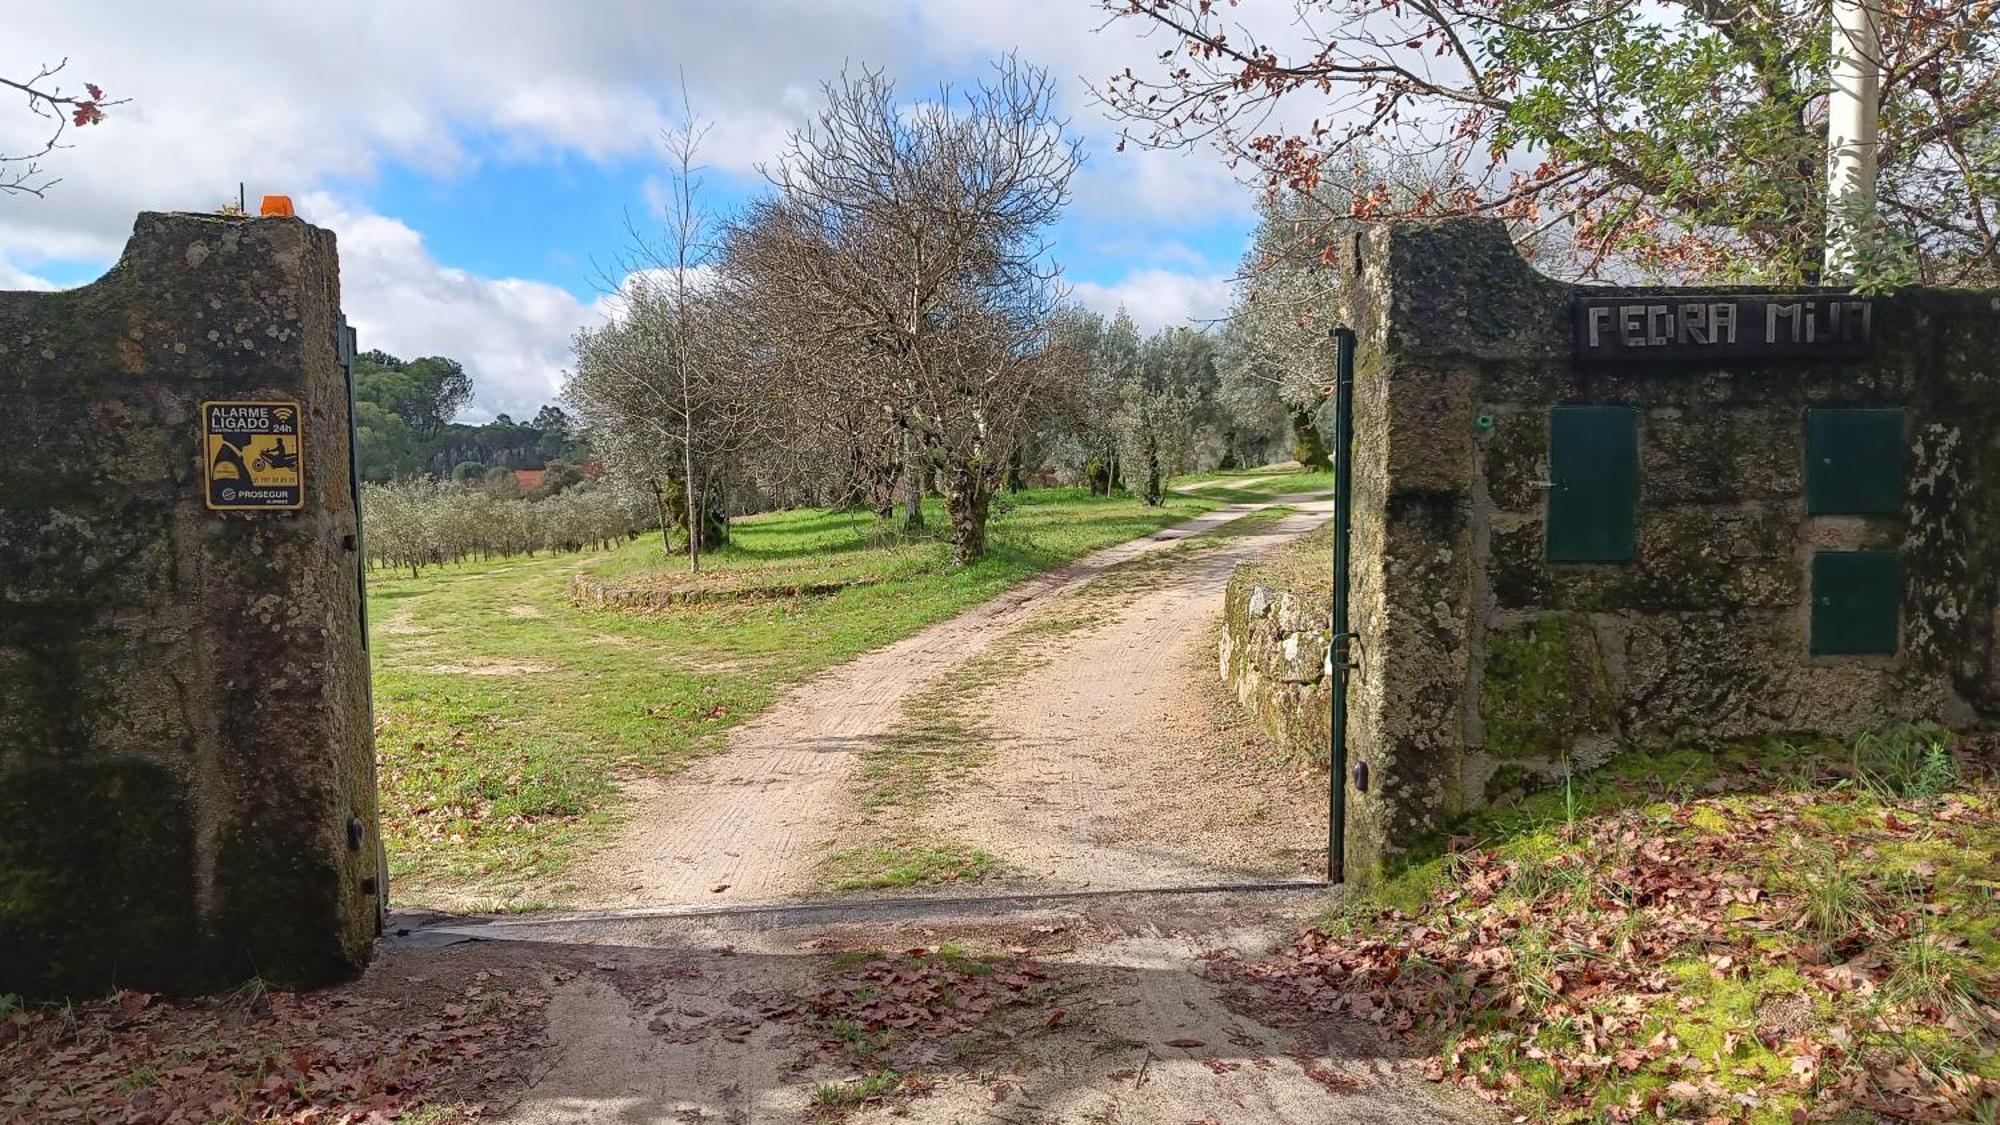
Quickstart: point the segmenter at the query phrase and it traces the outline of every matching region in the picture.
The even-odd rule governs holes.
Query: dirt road
[[[647,908],[514,918],[416,920],[375,971],[430,977],[441,960],[520,966],[548,983],[547,1054],[525,1086],[491,1091],[516,1125],[580,1125],[587,1122],[914,1122],[918,1125],[1492,1123],[1492,1111],[1421,1081],[1374,1029],[1326,1019],[1231,973],[1230,966],[1282,946],[1334,900],[1322,885],[1280,881],[1260,890],[1188,891],[1185,886],[1293,879],[1320,864],[1325,820],[1317,789],[1284,775],[1217,685],[1214,655],[1221,595],[1233,566],[1326,520],[1323,506],[1300,500],[1298,510],[1234,523],[1265,505],[1238,505],[1091,557],[798,687],[691,774],[648,790],[625,837],[595,863],[597,903]],[[999,859],[1002,876],[986,884],[913,894],[770,900],[823,889],[828,851],[881,837],[976,848]],[[877,770],[886,748],[954,767],[885,798]]]
[[[1020,685],[1024,701],[995,736],[1004,760],[989,785],[974,785],[947,828],[998,849],[1003,859],[1046,842],[1022,834],[1065,830],[1063,882],[1136,886],[1199,878],[1206,864],[1173,861],[1173,848],[1108,851],[1094,840],[1114,832],[1120,817],[1150,817],[1146,796],[1113,786],[1144,782],[1150,792],[1188,795],[1189,736],[1211,737],[1221,728],[1207,719],[1190,723],[1191,688],[1212,695],[1213,669],[1199,663],[1230,567],[1327,519],[1323,504],[1304,500],[1308,510],[1256,533],[1196,545],[1187,542],[1279,501],[1231,505],[1041,575],[976,608],[820,675],[791,691],[762,716],[733,732],[726,751],[669,780],[636,783],[634,815],[611,847],[583,864],[572,906],[651,906],[766,901],[826,889],[821,865],[828,852],[850,838],[858,820],[855,787],[860,756],[905,725],[904,705],[1085,589],[1100,591],[1144,560],[1146,574],[1115,597],[1122,603]],[[1293,831],[1277,846],[1279,872],[1297,868],[1295,852],[1322,830],[1289,818]],[[1246,869],[1249,846],[1205,873],[1224,878]],[[1161,769],[1148,772],[1145,761],[1117,762],[1121,747],[1140,750]],[[1179,824],[1180,843],[1198,840]]]
[[[908,911],[878,903],[687,917],[542,917],[434,925],[389,945],[373,973],[431,976],[489,963],[554,982],[546,1034],[554,1045],[525,1089],[493,1089],[489,1095],[514,1124],[908,1122],[918,1125],[1130,1125],[1256,1122],[1262,1125],[1487,1124],[1503,1120],[1485,1106],[1428,1083],[1372,1028],[1304,1018],[1232,980],[1227,964],[1266,953],[1324,906],[1323,889],[1273,893],[1125,894],[1024,902],[929,903]],[[945,1037],[901,1032],[873,1015],[886,997],[842,989],[842,982],[891,958],[912,990],[978,959],[1000,980],[1019,972],[1035,985]],[[779,997],[834,995],[836,1008],[801,1014]]]
[[[964,706],[979,718],[988,748],[983,764],[934,803],[927,832],[998,856],[1016,880],[1057,888],[1126,889],[1290,878],[1323,871],[1326,813],[1322,789],[1269,759],[1270,746],[1226,695],[1216,671],[1216,644],[1223,593],[1235,565],[1330,519],[1330,504],[1299,502],[1284,519],[1233,535],[1224,528],[1213,542],[1091,583],[1076,594],[1088,613],[1075,628],[1043,616],[1045,638],[1014,646],[1018,671],[986,678]]]

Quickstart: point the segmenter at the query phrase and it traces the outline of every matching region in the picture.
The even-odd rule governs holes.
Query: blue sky
[[[171,5],[118,0],[79,11],[43,5],[10,12],[0,72],[12,75],[67,56],[64,82],[91,81],[132,100],[49,162],[64,179],[45,199],[0,196],[0,289],[85,283],[113,262],[138,210],[214,209],[247,181],[251,197],[283,191],[342,240],[343,300],[367,347],[461,358],[476,377],[472,417],[529,412],[558,393],[572,333],[602,318],[604,271],[615,267],[628,219],[649,223],[664,169],[658,132],[680,112],[683,77],[697,115],[714,123],[704,152],[711,203],[725,213],[762,188],[757,165],[770,161],[819,100],[818,83],[859,62],[884,68],[912,100],[973,77],[1011,48],[1059,80],[1059,106],[1085,141],[1086,165],[1053,246],[1079,301],[1107,311],[1124,304],[1147,328],[1212,318],[1223,310],[1251,220],[1252,191],[1236,183],[1215,153],[1114,152],[1115,131],[1091,101],[1089,81],[1152,62],[1159,45],[1104,22],[1095,0],[735,0],[729,4],[603,0],[583,5],[497,0],[412,4],[370,0],[313,6],[186,0]],[[0,152],[19,150],[34,122],[0,112]]]

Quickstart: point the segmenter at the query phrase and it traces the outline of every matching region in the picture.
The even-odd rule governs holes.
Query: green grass
[[[627,582],[679,567],[651,536],[610,552],[490,561],[430,571],[415,579],[379,570],[370,580],[370,602],[382,811],[398,902],[474,901],[499,905],[547,897],[584,843],[617,820],[620,775],[667,775],[719,746],[727,729],[767,708],[784,686],[990,598],[1010,585],[1097,549],[1148,533],[1216,506],[1215,500],[1175,495],[1157,509],[1128,498],[1091,498],[1082,490],[1048,490],[1014,495],[993,522],[988,557],[968,567],[953,567],[941,538],[906,540],[873,520],[814,510],[778,513],[737,521],[731,546],[708,557],[717,580],[759,569],[788,568],[792,577],[865,574],[882,578],[828,596],[711,603],[649,612],[581,609],[566,594],[575,575]],[[934,503],[926,508],[932,529],[944,526],[944,512]]]
[[[885,1070],[845,1082],[820,1083],[814,1090],[814,1104],[823,1113],[839,1114],[875,1100],[879,1100],[894,1092],[902,1079],[896,1072]]]
[[[1303,472],[1295,461],[1256,468],[1197,474],[1174,478],[1169,487],[1177,492],[1227,503],[1249,503],[1302,494],[1331,494],[1333,479],[1331,472]]]
[[[946,842],[942,844],[865,845],[839,850],[827,859],[827,870],[837,891],[977,883],[1002,871],[1001,861],[984,851]]]

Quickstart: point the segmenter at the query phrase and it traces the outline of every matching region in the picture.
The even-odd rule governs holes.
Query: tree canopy
[[[1342,212],[1359,218],[1488,213],[1538,228],[1566,227],[1583,274],[1623,266],[1671,279],[1811,281],[1819,274],[1825,217],[1830,25],[1825,0],[1537,0],[1296,0],[1297,17],[1260,35],[1212,0],[1103,0],[1107,10],[1157,36],[1159,65],[1114,75],[1099,91],[1135,142],[1166,147],[1212,141],[1278,189],[1309,192],[1334,174],[1413,164],[1438,181],[1437,189],[1399,200],[1381,177],[1366,176],[1339,200]],[[1992,281],[2000,266],[2000,0],[1883,0],[1879,216],[1864,237],[1864,272],[1873,280]]]
[[[382,481],[421,475],[438,476],[459,475],[459,465],[470,463],[482,469],[542,469],[553,459],[579,464],[588,457],[571,421],[559,406],[544,405],[530,422],[518,423],[504,413],[479,426],[452,421],[471,398],[472,380],[457,361],[436,355],[407,361],[378,350],[355,357],[355,418],[358,454],[363,480]]]

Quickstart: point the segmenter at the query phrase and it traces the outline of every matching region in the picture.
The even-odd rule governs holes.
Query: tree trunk
[[[1149,429],[1144,442],[1146,460],[1143,487],[1143,500],[1149,506],[1159,506],[1164,500],[1164,481],[1158,454],[1158,443]]]
[[[1316,424],[1316,412],[1294,407],[1289,412],[1294,435],[1294,459],[1307,469],[1324,471],[1332,468],[1331,458],[1326,444]]]
[[[670,540],[671,520],[664,492],[657,479],[651,481],[652,489],[655,495],[662,540],[663,553],[670,555],[673,553]]]
[[[1024,453],[1018,446],[1010,455],[1004,478],[1004,489],[1010,493],[1019,493],[1025,489]]]
[[[904,532],[911,533],[923,530],[924,522],[921,504],[924,491],[924,477],[921,460],[910,435],[904,434],[905,465],[905,511]]]
[[[692,460],[690,444],[683,444],[686,501],[687,503],[689,535],[689,554],[690,572],[699,573],[702,542],[706,529],[706,521],[700,493],[697,486]]]
[[[984,555],[991,496],[990,487],[982,473],[969,468],[961,467],[951,472],[946,498],[952,526],[953,561],[962,565],[976,561]]]

